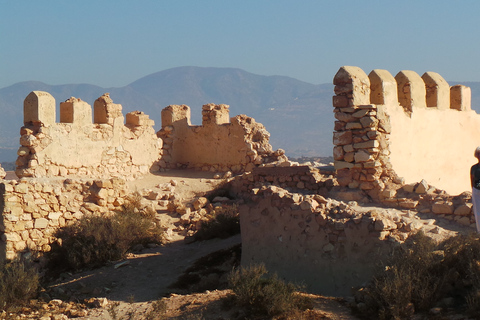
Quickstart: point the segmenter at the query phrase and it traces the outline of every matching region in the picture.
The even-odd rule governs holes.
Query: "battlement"
[[[376,69],[368,75],[358,67],[345,66],[340,68],[333,80],[335,93],[333,104],[336,121],[333,135],[335,167],[340,185],[365,190],[374,198],[380,198],[391,193],[384,190],[388,181],[399,181],[404,178],[407,183],[417,182],[424,178],[433,185],[453,193],[469,190],[468,174],[459,176],[458,172],[467,172],[472,162],[472,152],[479,143],[480,129],[480,118],[471,108],[471,89],[462,85],[451,86],[436,72],[426,72],[421,77],[413,71],[400,71],[394,78],[388,71]]]
[[[138,111],[131,112],[126,115],[126,124],[120,104],[114,104],[108,93],[101,96],[94,102],[93,123],[91,106],[80,99],[72,97],[60,103],[60,123],[55,122],[56,115],[55,100],[49,93],[40,91],[33,91],[24,100],[24,126],[21,130],[20,146],[18,153],[16,174],[20,177],[65,176],[74,175],[87,176],[97,178],[116,176],[123,176],[130,177],[140,173],[146,173],[159,158],[162,145],[162,140],[157,138],[153,127],[154,123],[145,113]]]
[[[435,108],[440,110],[453,109],[460,111],[467,111],[471,110],[471,92],[470,88],[462,85],[458,85],[450,87],[446,81],[437,73],[433,72],[426,72],[421,77],[413,71],[405,70],[399,72],[394,78],[387,70],[375,69],[367,76],[363,70],[357,67],[345,66],[340,68],[334,78],[335,92],[336,95],[333,100],[334,107],[343,108],[361,105],[378,104],[392,104],[396,103],[402,106],[406,112],[412,112],[416,109]]]
[[[254,119],[243,115],[229,118],[229,105],[223,105],[207,104],[202,106],[202,126],[191,125],[190,118],[191,114],[189,106],[183,105],[170,105],[162,110],[162,128],[157,134],[164,142],[161,165],[168,168],[187,167],[217,171],[250,171],[256,166],[281,159],[286,160],[283,150],[273,151],[269,141],[269,134],[261,123],[256,123]]]
[[[202,106],[202,126],[215,125],[219,125],[226,124],[230,123],[229,112],[229,106],[224,104],[217,105],[213,104],[207,104]],[[162,115],[162,127],[169,126],[179,123],[190,126],[191,124],[191,114],[190,107],[183,105],[170,105],[162,110],[161,117]]]

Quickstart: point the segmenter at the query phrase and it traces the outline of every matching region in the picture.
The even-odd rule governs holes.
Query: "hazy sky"
[[[54,84],[88,83],[106,87],[124,86],[148,74],[178,66],[233,67],[262,75],[284,75],[315,84],[329,83],[341,65],[357,65],[368,73],[373,69],[387,69],[394,75],[401,70],[413,70],[421,74],[426,71],[436,71],[449,81],[480,81],[480,1],[436,1],[382,0],[376,1],[344,0],[340,1],[286,0],[132,0],[30,1],[0,0],[0,88],[22,81],[33,80]]]

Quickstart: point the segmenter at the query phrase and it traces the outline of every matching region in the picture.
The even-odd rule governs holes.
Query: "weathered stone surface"
[[[441,203],[434,203],[432,206],[432,212],[438,214],[453,214],[453,207],[451,204]]]
[[[428,188],[429,190],[429,186],[428,184],[425,180],[421,180],[415,188],[415,193],[419,194],[423,194],[427,193]]]
[[[44,218],[38,218],[40,219],[35,219],[35,222],[34,227],[38,229],[44,229],[48,226],[49,222],[50,221]]]
[[[467,203],[457,207],[454,211],[454,213],[455,215],[464,216],[470,215],[472,212],[473,203]]]
[[[352,143],[353,141],[353,136],[351,131],[345,131],[341,132],[334,132],[333,137],[333,144],[336,145],[347,145]]]

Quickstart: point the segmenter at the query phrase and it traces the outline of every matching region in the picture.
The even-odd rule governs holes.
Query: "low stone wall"
[[[363,211],[353,209],[349,203],[327,198],[317,194],[311,195],[290,192],[284,189],[271,185],[254,190],[254,194],[239,207],[242,233],[242,265],[264,263],[269,271],[278,273],[281,278],[306,284],[308,291],[326,295],[351,295],[351,288],[370,280],[376,266],[394,247],[404,242],[411,232],[422,230],[434,235],[445,231],[432,224],[433,220],[421,221],[413,210],[400,211],[375,209]]]
[[[53,235],[56,229],[63,227],[80,218],[85,214],[97,213],[104,214],[121,206],[127,193],[127,187],[124,179],[115,178],[104,180],[43,179],[24,178],[18,181],[14,180],[9,181],[5,180],[0,184],[2,216],[0,251],[0,259],[13,259],[18,255],[32,251],[43,252],[50,250],[50,243],[54,240]]]
[[[256,188],[260,188],[265,185],[270,185],[270,184],[291,190],[296,190],[300,192],[311,191],[320,194],[326,195],[335,184],[335,182],[331,174],[322,174],[319,169],[308,166],[287,166],[290,162],[282,162],[273,167],[273,164],[254,168],[251,172],[244,173],[233,180],[232,189],[235,194],[247,194]]]
[[[275,161],[287,161],[283,149],[273,151],[269,141],[270,135],[263,125],[256,122],[253,118],[241,115],[229,119],[229,105],[221,105],[207,104],[202,107],[203,122],[201,126],[192,126],[190,120],[190,108],[185,105],[172,105],[162,110],[162,128],[157,134],[164,142],[162,159],[159,163],[162,168],[195,168],[207,171],[237,172],[250,171],[256,166]]]

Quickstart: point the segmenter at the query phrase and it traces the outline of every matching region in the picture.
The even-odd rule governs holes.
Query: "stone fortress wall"
[[[325,172],[296,169],[283,172],[285,177],[257,170],[244,174],[234,182],[236,190],[252,190],[251,194],[239,208],[242,228],[242,264],[264,263],[268,269],[287,279],[305,283],[310,291],[330,295],[351,295],[350,289],[369,280],[381,258],[395,247],[401,245],[412,232],[421,231],[434,238],[449,232],[437,225],[437,218],[475,230],[475,221],[471,211],[471,193],[462,191],[470,190],[469,169],[474,162],[473,151],[480,142],[480,117],[470,109],[470,89],[463,86],[450,86],[437,73],[427,72],[422,77],[411,71],[402,71],[395,78],[386,70],[374,70],[368,76],[358,67],[342,67],[334,77],[335,91],[333,102],[336,121],[333,137],[334,144],[335,174],[332,180]],[[368,202],[382,202],[389,209],[368,208]],[[428,215],[429,219],[420,219],[419,212]],[[459,195],[449,195],[445,190]]]
[[[470,189],[469,170],[471,165],[475,163],[473,152],[480,142],[480,116],[470,109],[471,89],[461,85],[451,86],[437,73],[427,72],[421,76],[412,71],[401,71],[394,78],[387,70],[374,70],[368,75],[358,67],[345,66],[339,69],[334,78],[335,92],[333,103],[336,121],[333,140],[335,165],[338,180],[341,185],[368,191],[372,197],[381,199],[386,180],[397,180],[402,177],[407,184],[425,179],[428,183],[455,195]]]
[[[149,172],[161,156],[162,140],[157,137],[153,128],[154,122],[142,112],[137,111],[128,113],[125,121],[120,104],[114,104],[108,93],[95,100],[92,123],[92,107],[84,101],[73,97],[60,104],[60,123],[56,123],[56,111],[55,100],[48,92],[34,91],[27,96],[24,102],[24,125],[21,129],[20,147],[18,153],[16,173],[18,177],[55,177],[80,176],[92,178],[102,178],[115,176],[124,177],[132,177]]]
[[[350,287],[366,280],[381,253],[404,241],[412,231],[443,232],[430,221],[421,221],[415,211],[430,212],[468,226],[473,222],[468,193],[453,197],[432,186],[436,182],[424,174],[414,177],[410,184],[397,159],[416,159],[410,153],[418,152],[410,135],[407,147],[396,140],[407,134],[417,134],[417,140],[430,139],[435,121],[443,126],[439,133],[449,148],[454,148],[458,121],[479,117],[470,109],[468,88],[462,86],[448,87],[451,103],[445,105],[446,87],[437,74],[429,73],[422,78],[404,70],[395,79],[385,70],[374,70],[369,77],[357,67],[341,67],[335,78],[335,95],[333,99],[336,119],[334,137],[335,176],[318,169],[296,166],[287,159],[281,150],[273,151],[268,142],[269,134],[262,125],[243,115],[229,119],[228,105],[204,105],[202,126],[191,126],[188,106],[169,106],[162,111],[162,128],[155,136],[149,117],[137,111],[128,115],[124,125],[121,110],[106,94],[95,101],[93,125],[85,102],[72,98],[61,104],[60,123],[56,123],[51,97],[46,93],[32,92],[25,101],[25,125],[22,130],[17,173],[24,178],[19,181],[5,181],[1,184],[3,191],[3,211],[2,242],[8,257],[31,250],[48,250],[54,229],[90,213],[105,213],[121,205],[127,193],[123,180],[144,172],[168,168],[195,168],[200,170],[246,172],[231,181],[246,202],[240,206],[242,230],[242,263],[264,262],[271,271],[293,280],[304,280],[321,286],[310,286],[310,290],[332,294],[347,294]],[[372,199],[404,209],[401,213],[394,211],[375,211],[359,212],[349,200],[368,202]],[[133,158],[139,152],[148,152],[147,161],[135,164]],[[88,166],[80,166],[74,162],[84,158]],[[94,149],[95,158],[84,144]],[[94,176],[98,173],[98,179],[87,178],[86,174]],[[424,90],[418,90],[419,78]],[[409,161],[413,166],[423,163]],[[471,160],[474,147],[468,153]]]
[[[56,122],[55,99],[47,92],[33,91],[24,100],[24,125],[21,130],[16,173],[20,180],[4,180],[0,185],[2,220],[0,227],[0,260],[7,259],[33,251],[48,251],[56,229],[71,223],[86,214],[105,214],[120,207],[130,192],[126,187],[126,179],[140,178],[142,174],[169,168],[189,167],[217,172],[250,170],[262,164],[274,161],[288,161],[282,150],[273,151],[269,141],[269,134],[262,125],[252,118],[242,115],[229,119],[228,106],[210,104],[203,107],[203,126],[190,126],[190,109],[186,106],[169,106],[162,111],[162,129],[156,134],[153,128],[153,121],[142,112],[137,111],[122,115],[122,106],[114,103],[107,93],[95,100],[92,120],[92,107],[85,102],[73,97],[60,104],[60,123]]]
[[[172,105],[162,110],[162,128],[158,133],[164,142],[161,166],[168,168],[176,168],[180,167],[225,172],[229,171],[236,172],[250,171],[255,167],[267,163],[277,161],[288,161],[282,149],[273,151],[269,141],[270,135],[263,125],[256,122],[253,118],[243,115],[238,115],[229,119],[229,105],[206,104],[202,108],[202,126],[191,125],[190,118],[190,108],[185,105]]]

